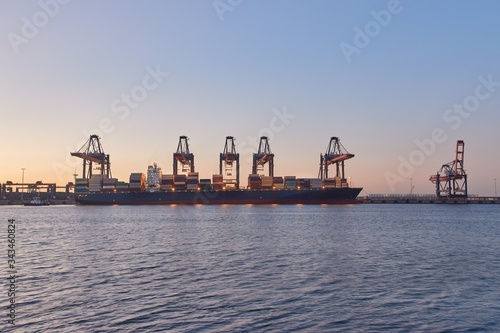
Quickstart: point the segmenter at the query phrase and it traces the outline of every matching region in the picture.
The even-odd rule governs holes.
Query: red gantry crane
[[[267,162],[269,167],[269,172],[268,176],[274,177],[274,154],[270,151],[269,138],[262,135],[259,145],[258,152],[253,154],[253,161],[252,174],[258,174],[258,171],[263,172],[264,166]]]
[[[227,136],[224,148],[223,153],[220,154],[219,171],[220,174],[223,175],[223,179],[225,186],[233,186],[237,189],[239,189],[240,177],[240,164],[239,155],[240,154],[236,153],[235,138],[231,136]]]
[[[456,156],[454,161],[443,165],[436,175],[430,176],[430,181],[436,184],[436,193],[438,197],[461,198],[467,198],[468,194],[467,185],[467,175],[464,169],[464,147],[465,145],[463,140],[458,140],[456,146]]]
[[[187,136],[180,136],[178,145],[177,150],[173,155],[173,174],[178,176],[178,166],[180,163],[182,172],[194,172],[195,168],[194,167],[194,154],[190,153],[189,148],[188,140]]]
[[[325,154],[320,154],[320,163],[319,178],[324,179],[329,177],[329,166],[334,164],[336,168],[336,177],[340,177],[341,179],[345,179],[344,165],[344,161],[352,158],[356,155],[349,153],[341,143],[338,137],[331,137],[330,141]]]
[[[78,157],[83,159],[83,168],[82,177],[90,179],[93,173],[93,164],[97,164],[100,165],[100,172],[101,176],[111,177],[110,160],[109,154],[105,154],[99,139],[98,135],[91,135],[89,139],[77,152],[69,153],[73,156]]]

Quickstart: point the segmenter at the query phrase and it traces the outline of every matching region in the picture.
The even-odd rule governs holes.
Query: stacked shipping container
[[[276,189],[284,189],[285,187],[284,181],[283,177],[273,177],[273,187]]]
[[[295,189],[297,185],[296,180],[296,176],[285,176],[284,178],[285,184],[285,188],[290,189]]]
[[[207,191],[211,190],[211,180],[209,179],[200,179],[199,183],[200,187],[201,190],[206,191]]]
[[[221,174],[214,174],[212,177],[212,186],[214,190],[220,190],[224,188],[223,175]]]
[[[187,178],[187,176],[182,174],[183,175],[174,175],[174,186],[175,190],[184,190],[184,192],[187,188],[186,184]]]
[[[273,189],[277,190],[286,189],[310,189],[333,188],[349,188],[347,179],[339,177],[322,179],[316,178],[296,178],[296,176],[275,177],[263,176],[256,174],[250,174],[248,178],[248,189]],[[102,191],[105,192],[144,191],[147,187],[146,175],[143,173],[132,173],[130,176],[130,184],[113,178],[108,178],[104,175],[93,175],[90,179],[80,178],[75,178],[75,193],[98,192]],[[201,190],[205,191],[214,190],[220,190],[224,189],[223,175],[218,174],[214,174],[212,179],[199,179],[199,172],[190,172],[186,175],[161,175],[161,191],[184,190]]]
[[[146,175],[143,173],[132,173],[130,176],[130,183],[129,187],[130,191],[142,191],[145,189],[146,185]]]
[[[198,172],[190,172],[188,173],[187,182],[187,190],[198,190],[199,184],[199,176]]]
[[[102,181],[104,176],[99,174],[97,175],[92,175],[90,179],[89,180],[89,192],[100,192],[102,189]]]
[[[84,193],[88,192],[88,179],[86,178],[76,178],[75,181],[75,193]]]
[[[166,175],[162,175],[161,178],[161,190],[166,191],[170,191],[172,190],[174,186],[173,176],[172,174],[168,174]]]
[[[262,185],[261,178],[261,176],[257,174],[250,174],[248,180],[248,185],[250,189],[261,189]]]
[[[323,185],[323,183],[321,179],[317,178],[312,178],[308,181],[310,181],[310,188],[313,189],[321,189]]]
[[[269,176],[262,176],[261,179],[261,188],[264,189],[272,189],[273,187],[273,177]]]
[[[296,180],[297,188],[300,189],[309,189],[310,187],[310,180],[306,178],[297,178]]]
[[[116,191],[119,192],[125,192],[129,190],[129,184],[123,181],[117,181],[116,184]]]
[[[102,188],[103,192],[114,192],[116,187],[117,179],[115,178],[108,178],[104,177],[102,183]]]

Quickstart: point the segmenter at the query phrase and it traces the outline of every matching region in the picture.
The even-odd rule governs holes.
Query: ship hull
[[[81,193],[75,194],[75,201],[80,204],[87,205],[166,205],[183,204],[187,205],[202,204],[316,204],[353,204],[361,202],[356,199],[363,188],[334,188],[330,189],[308,189],[298,190],[294,189],[286,190],[242,190],[183,191],[161,192],[125,192],[105,193],[101,192],[89,193]]]

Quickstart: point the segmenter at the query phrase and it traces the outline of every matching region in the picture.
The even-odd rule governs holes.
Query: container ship
[[[180,136],[177,150],[173,155],[173,173],[163,174],[161,168],[156,163],[148,167],[147,174],[139,172],[131,173],[127,183],[111,177],[109,157],[103,150],[98,136],[92,135],[80,150],[70,154],[83,159],[83,174],[86,178],[75,178],[75,202],[84,205],[169,205],[182,204],[186,205],[205,204],[348,204],[358,203],[357,197],[363,188],[352,188],[344,174],[344,162],[355,156],[346,151],[337,137],[332,137],[325,154],[320,154],[320,167],[318,178],[298,178],[294,176],[274,176],[274,155],[270,149],[268,137],[261,137],[258,151],[253,154],[252,174],[248,175],[248,185],[242,189],[240,185],[240,159],[236,149],[234,137],[228,136],[219,160],[219,173],[209,178],[199,178],[199,173],[195,171],[194,154],[189,151],[188,137]],[[335,177],[329,177],[330,167],[335,173]]]

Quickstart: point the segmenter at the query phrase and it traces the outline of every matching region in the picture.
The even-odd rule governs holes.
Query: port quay
[[[11,181],[7,181],[0,184],[0,205],[22,205],[25,203],[37,198],[55,205],[66,204],[75,204],[73,189],[74,187],[72,182],[67,183],[65,186],[59,186],[55,183],[45,183],[41,181],[38,181],[34,183],[22,183],[24,182],[15,183]]]
[[[500,204],[500,198],[490,197],[482,197],[475,195],[470,195],[466,198],[453,198],[439,197],[435,194],[371,194],[364,197],[358,198],[362,203],[369,204]]]
[[[75,205],[73,187],[73,183],[70,183],[65,186],[55,186],[60,191],[48,192],[30,192],[36,188],[32,184],[10,183],[0,184],[1,190],[0,205],[23,205],[26,201],[30,201],[37,195],[41,200],[50,202],[51,205]],[[440,198],[433,194],[371,194],[364,196],[358,196],[357,201],[361,204],[500,204],[500,198],[496,197],[483,197],[472,195],[465,199],[461,198],[454,199],[452,198]],[[27,190],[22,197],[22,189]],[[36,189],[40,189],[39,188],[44,185],[37,185]],[[6,191],[12,187],[13,191]],[[52,187],[56,184],[50,184]]]

